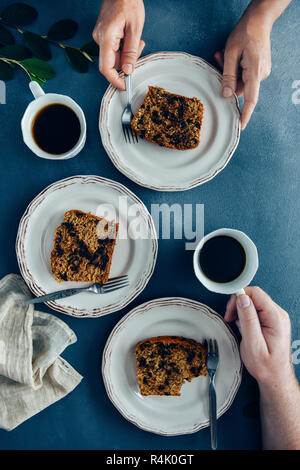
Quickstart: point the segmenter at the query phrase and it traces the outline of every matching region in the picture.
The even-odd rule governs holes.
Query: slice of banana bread
[[[105,219],[77,210],[70,210],[64,214],[64,222],[57,228],[55,233],[54,248],[51,254],[51,268],[57,282],[67,281],[104,283],[108,281],[111,263],[118,230],[118,224],[114,222],[109,222]]]
[[[190,381],[194,378],[202,375],[206,375],[206,350],[201,344],[191,339],[175,336],[159,336],[142,341],[138,343],[135,349],[136,362],[138,383],[141,394],[145,396],[150,395],[180,396],[180,390],[185,380]]]
[[[149,90],[144,100],[133,118],[131,122],[132,129],[141,137],[151,142],[174,149],[183,150],[192,149],[198,146],[199,142],[204,108],[201,102],[196,98],[190,98],[168,92],[162,88],[149,86]]]

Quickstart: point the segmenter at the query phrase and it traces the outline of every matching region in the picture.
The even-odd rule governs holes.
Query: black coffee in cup
[[[246,262],[246,254],[243,247],[235,238],[225,235],[221,235],[210,238],[206,241],[199,252],[199,259],[200,267],[204,275],[213,282],[220,283],[228,283],[238,278],[245,268]]]
[[[52,103],[45,106],[39,110],[34,119],[32,127],[32,135],[35,142],[41,150],[50,154],[57,155],[63,154],[70,151],[76,146],[81,134],[81,127],[79,119],[76,113],[67,105],[60,103]]]

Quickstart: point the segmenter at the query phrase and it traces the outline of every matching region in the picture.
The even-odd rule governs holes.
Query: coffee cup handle
[[[45,93],[43,89],[41,87],[36,81],[32,80],[29,84],[29,87],[35,99],[36,99],[44,95],[45,95]]]
[[[236,295],[237,296],[245,294],[245,293],[244,289],[241,289],[239,290],[235,293]]]

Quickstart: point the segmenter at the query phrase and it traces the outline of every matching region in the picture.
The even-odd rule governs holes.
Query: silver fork
[[[209,392],[209,400],[210,420],[211,442],[211,447],[213,450],[217,449],[217,408],[216,391],[214,381],[216,371],[218,367],[219,361],[219,354],[217,341],[212,339],[206,340],[205,338],[204,345],[207,351],[207,356],[206,360],[207,370],[209,377],[210,381]]]
[[[117,277],[111,279],[104,284],[95,283],[86,287],[66,289],[48,294],[35,298],[24,301],[25,305],[33,304],[55,300],[61,299],[67,297],[75,295],[85,291],[88,292],[92,292],[98,294],[102,294],[109,293],[121,288],[125,287],[129,285],[128,279],[128,275],[125,275]]]
[[[136,134],[133,130],[131,126],[131,121],[133,117],[132,108],[131,110],[132,94],[131,79],[131,75],[125,75],[126,90],[127,104],[125,108],[121,117],[121,120],[124,137],[126,142],[129,143],[138,143],[138,138]]]

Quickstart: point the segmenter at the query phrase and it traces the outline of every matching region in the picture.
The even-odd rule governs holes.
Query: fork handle
[[[216,450],[217,448],[217,409],[216,396],[216,392],[214,382],[214,378],[212,377],[210,378],[209,395],[209,400],[210,422],[211,444],[211,449]]]
[[[124,79],[125,77],[126,90],[127,104],[131,105],[132,97],[131,77],[131,75],[126,75],[126,73]]]
[[[35,298],[29,299],[24,302],[25,304],[26,305],[39,303],[56,300],[71,296],[78,294],[84,290],[86,290],[86,286],[82,288],[77,288],[67,289],[60,291],[58,291],[48,294]]]

